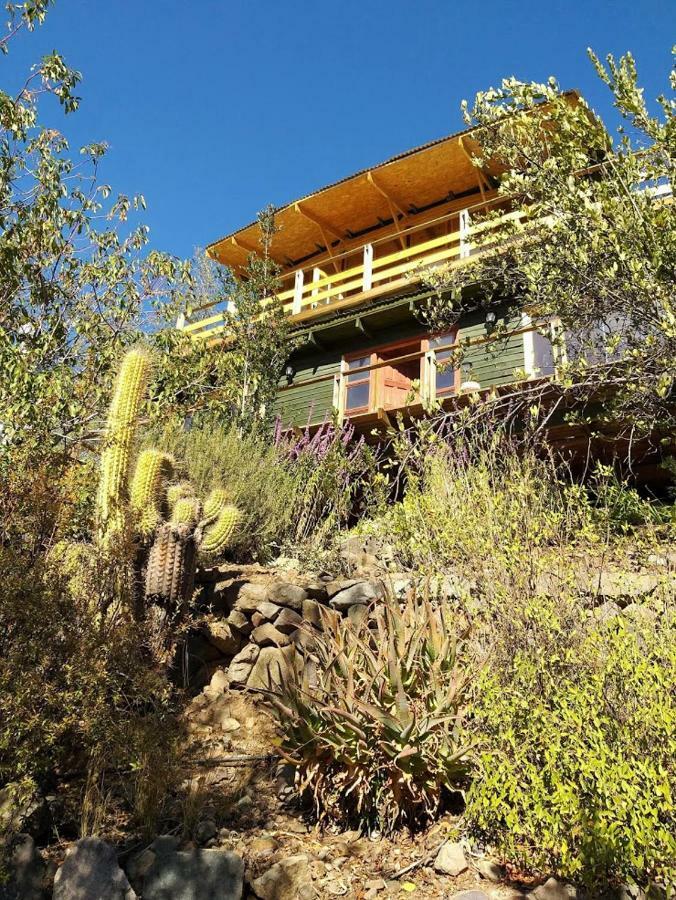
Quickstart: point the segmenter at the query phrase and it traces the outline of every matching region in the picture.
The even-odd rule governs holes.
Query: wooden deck
[[[510,221],[521,221],[523,215],[518,211],[509,211],[495,221],[472,224],[472,215],[486,209],[487,202],[472,207],[457,209],[420,221],[375,240],[351,248],[340,254],[331,255],[307,269],[299,268],[282,275],[282,289],[276,297],[293,322],[310,324],[339,310],[367,306],[371,301],[400,292],[421,283],[427,270],[438,267],[465,266],[477,251],[476,242],[480,236],[482,252],[486,252],[486,231],[499,229]],[[191,311],[177,325],[197,340],[221,341],[225,336],[228,300],[206,305]],[[391,250],[394,241],[401,249]]]

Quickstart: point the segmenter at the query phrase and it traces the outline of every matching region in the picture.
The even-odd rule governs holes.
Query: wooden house
[[[468,309],[452,329],[431,334],[420,313],[434,292],[424,281],[424,271],[438,264],[463,266],[471,257],[477,232],[487,226],[473,223],[477,214],[493,208],[515,217],[497,191],[499,172],[474,167],[471,156],[480,150],[470,130],[425,144],[341,180],[284,206],[276,214],[277,232],[272,239],[271,255],[282,271],[279,298],[290,319],[295,348],[281,377],[276,408],[286,427],[316,426],[336,413],[341,420],[350,419],[360,430],[371,431],[378,423],[387,424],[397,412],[408,417],[425,412],[435,399],[446,406],[464,392],[491,389],[553,374],[555,362],[551,344],[525,313],[509,314],[506,308]],[[259,224],[255,222],[210,244],[208,254],[237,273],[244,271],[249,254],[259,246]],[[218,341],[223,332],[223,312],[216,311],[183,326],[197,338]],[[459,346],[463,347],[462,364],[455,368],[447,363]],[[508,337],[496,326],[510,314]]]

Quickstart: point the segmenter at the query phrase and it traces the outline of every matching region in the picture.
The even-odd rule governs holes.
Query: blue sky
[[[565,88],[577,87],[604,117],[610,112],[606,88],[598,82],[584,51],[589,44],[601,55],[633,50],[649,98],[667,90],[672,44],[676,39],[676,0],[595,0],[498,2],[494,0],[343,0],[339,2],[288,0],[58,0],[42,30],[15,40],[8,58],[0,60],[3,88],[14,89],[41,54],[56,47],[83,74],[81,110],[65,120],[52,108],[44,116],[68,136],[74,146],[100,139],[111,144],[101,175],[116,191],[144,193],[153,246],[182,256],[249,221],[268,203],[281,204],[394,154],[461,128],[460,101],[512,74],[525,80],[542,80],[554,73]]]

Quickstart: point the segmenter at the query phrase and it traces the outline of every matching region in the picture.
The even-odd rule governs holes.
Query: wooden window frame
[[[369,358],[369,365],[373,365],[377,361],[375,357],[375,352],[370,350],[364,350],[344,355],[343,359],[347,367],[344,372],[345,378],[345,400],[343,413],[346,415],[357,415],[368,412],[371,408],[373,393],[373,386],[372,379],[373,371],[362,373],[358,380],[351,382],[349,380],[350,373],[349,368],[350,363],[357,359]],[[349,398],[350,388],[365,383],[368,385],[368,398],[366,406],[352,407],[349,406]]]
[[[445,388],[440,392],[437,388],[436,382],[438,369],[435,364],[434,381],[434,399],[445,399],[457,395],[461,386],[462,378],[461,367],[457,366],[453,368],[454,376],[452,387]],[[435,353],[444,352],[444,348],[437,348],[432,346],[433,341],[442,337],[450,337],[452,345],[457,343],[459,331],[458,325],[449,331],[442,331],[436,332],[426,339],[425,344],[425,350],[434,350]]]

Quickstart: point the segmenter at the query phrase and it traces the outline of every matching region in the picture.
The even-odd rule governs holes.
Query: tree
[[[589,50],[596,72],[612,92],[614,103],[624,122],[614,143],[603,123],[580,97],[563,94],[554,78],[546,84],[524,83],[510,77],[500,87],[477,94],[472,107],[462,104],[466,125],[478,128],[476,135],[483,151],[473,164],[502,168],[499,192],[524,212],[523,222],[499,225],[500,253],[477,254],[468,265],[435,273],[429,277],[441,295],[434,316],[453,314],[454,300],[471,287],[482,303],[488,304],[502,297],[513,301],[537,318],[559,317],[567,341],[568,357],[561,367],[562,384],[578,399],[603,398],[603,412],[593,417],[649,429],[657,425],[666,430],[674,424],[673,390],[676,373],[676,309],[673,301],[676,270],[676,207],[672,201],[676,155],[676,101],[663,97],[658,98],[659,115],[651,115],[639,84],[633,58],[629,53],[617,60],[608,55],[605,65]],[[497,240],[494,231],[478,241],[480,249]],[[676,89],[676,71],[670,77],[671,90]],[[493,212],[485,217],[496,221],[500,214]]]

